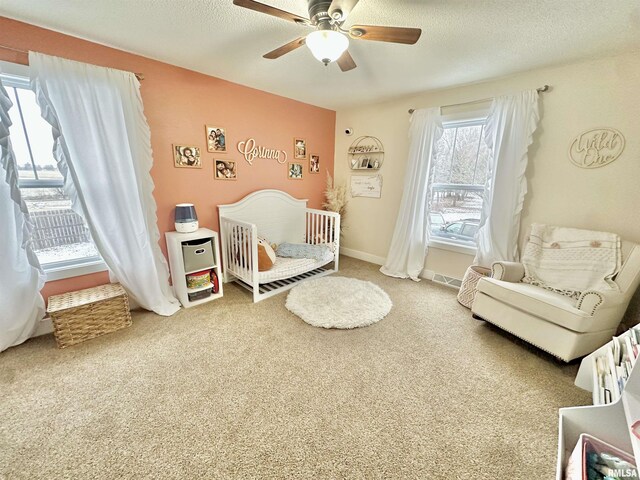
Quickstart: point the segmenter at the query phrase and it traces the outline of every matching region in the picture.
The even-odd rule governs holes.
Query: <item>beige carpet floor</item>
[[[486,324],[471,319],[469,311],[457,304],[454,290],[426,281],[418,283],[385,277],[371,264],[344,257],[340,275],[373,281],[387,292],[395,304],[390,314],[376,325],[350,331],[326,330],[309,326],[284,308],[286,293],[253,305],[247,292],[234,285],[226,285],[223,299],[164,318],[148,313],[134,313],[133,327],[63,350],[57,350],[52,335],[36,338],[0,354],[0,479],[253,478],[549,479],[555,474],[558,407],[590,403],[590,396],[573,385],[577,364],[567,366]]]

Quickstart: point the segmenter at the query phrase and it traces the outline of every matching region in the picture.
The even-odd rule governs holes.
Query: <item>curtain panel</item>
[[[31,234],[33,227],[25,204],[18,187],[18,173],[16,161],[11,144],[9,129],[11,125],[9,114],[12,104],[0,78],[0,175],[0,223],[1,227],[0,246],[0,351],[23,342],[32,336],[45,312],[44,301],[40,291],[44,284],[44,276],[31,244]]]
[[[436,142],[441,138],[443,131],[440,108],[418,109],[411,116],[409,132],[410,144],[404,183],[404,190],[391,243],[385,264],[380,270],[385,275],[401,278],[410,278],[415,281],[419,281],[420,274],[424,268],[429,239],[428,218],[429,185],[428,176]]]
[[[169,273],[166,261],[159,247],[160,234],[157,227],[156,204],[152,194],[154,187],[150,172],[153,161],[150,140],[150,131],[144,114],[139,82],[133,73],[101,67],[30,52],[31,82],[44,118],[52,125],[54,137],[54,155],[65,179],[64,187],[72,202],[73,209],[85,218],[100,254],[110,270],[111,278],[121,283],[135,302],[144,308],[166,316],[171,315],[179,309],[179,304],[171,292],[168,280]]]
[[[477,236],[477,251],[474,263],[489,267],[494,261],[519,261],[518,244],[521,213],[527,189],[527,184],[525,174],[528,161],[528,149],[539,121],[538,93],[535,89],[514,95],[494,98],[485,126],[485,140],[492,154],[487,176],[480,225]]]

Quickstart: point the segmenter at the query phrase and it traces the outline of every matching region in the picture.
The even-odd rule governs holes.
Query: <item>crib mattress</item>
[[[319,260],[307,258],[291,258],[277,257],[272,268],[270,270],[259,272],[259,283],[262,284],[295,276],[323,266],[334,260],[334,254],[330,253],[326,258]]]

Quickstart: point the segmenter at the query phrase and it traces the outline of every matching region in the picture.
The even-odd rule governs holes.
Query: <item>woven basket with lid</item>
[[[121,284],[110,284],[49,297],[48,307],[47,311],[51,316],[54,329],[54,334],[59,348],[64,348],[104,334],[113,332],[131,325],[132,324],[127,295]]]

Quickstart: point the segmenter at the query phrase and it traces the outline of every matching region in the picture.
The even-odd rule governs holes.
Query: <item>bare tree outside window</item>
[[[429,176],[429,226],[432,238],[436,240],[475,246],[475,235],[477,231],[483,203],[484,187],[490,156],[490,152],[484,140],[484,121],[476,121],[456,124],[445,125],[443,135],[436,145]]]

